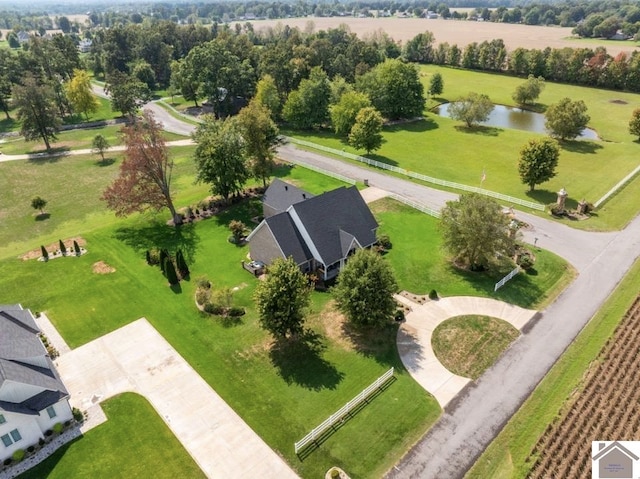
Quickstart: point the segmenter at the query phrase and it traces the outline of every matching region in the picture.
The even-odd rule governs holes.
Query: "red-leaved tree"
[[[168,149],[162,134],[161,124],[156,121],[152,113],[144,111],[142,121],[138,121],[122,129],[126,149],[125,156],[120,168],[120,174],[104,192],[102,198],[107,204],[108,208],[114,210],[117,216],[126,216],[135,212],[141,212],[151,208],[159,210],[165,207],[169,208],[175,225],[182,223],[182,217],[176,212],[171,196],[170,188],[173,163],[168,154]]]

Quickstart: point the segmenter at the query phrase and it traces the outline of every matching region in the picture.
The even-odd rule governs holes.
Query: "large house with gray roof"
[[[315,196],[276,179],[266,192],[263,205],[265,218],[248,237],[251,259],[268,265],[276,259],[292,257],[304,272],[318,271],[325,280],[335,277],[348,259],[357,249],[371,247],[376,241],[376,232],[378,224],[356,187],[343,187]]]
[[[22,308],[18,303],[14,305],[0,305],[0,460],[11,457],[14,451],[36,444],[41,437],[57,423],[62,423],[73,418],[71,407],[68,402],[69,395],[46,349],[39,336],[40,331],[31,312]]]

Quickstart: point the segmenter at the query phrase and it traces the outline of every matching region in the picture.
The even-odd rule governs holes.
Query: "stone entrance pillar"
[[[557,193],[557,205],[558,213],[563,214],[565,211],[565,202],[568,195],[568,194],[564,187]]]

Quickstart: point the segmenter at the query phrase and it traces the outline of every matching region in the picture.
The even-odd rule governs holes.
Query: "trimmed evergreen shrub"
[[[232,307],[227,311],[228,316],[233,317],[238,317],[242,316],[247,313],[246,312],[244,308],[240,307]]]
[[[74,240],[73,243],[74,250],[76,255],[79,256],[80,256],[81,252],[80,247],[77,242],[78,241]]]
[[[180,274],[182,278],[188,277],[190,273],[188,266],[185,260],[182,252],[181,249],[178,249],[176,255],[176,263],[177,269]]]
[[[166,261],[169,256],[168,253],[165,249],[161,249],[159,255],[159,262],[161,270],[164,275],[166,275]]]
[[[41,446],[45,445],[45,441],[44,438],[40,437],[38,441],[39,446]]]
[[[146,263],[149,265],[151,265],[151,255],[149,250],[147,250],[146,253]]]
[[[15,451],[14,451],[12,455],[12,459],[16,462],[19,462],[23,460],[25,455],[25,451],[23,449],[19,449]]]
[[[10,465],[12,463],[12,459],[13,458],[9,457],[5,459],[3,463],[6,466]]]
[[[167,257],[165,260],[165,266],[164,268],[166,277],[170,285],[175,285],[179,283],[179,280],[176,272],[175,267],[171,258]]]
[[[429,293],[428,297],[432,300],[438,299],[438,295],[435,289],[432,289]]]
[[[41,246],[41,250],[42,256],[46,262],[49,258],[49,257],[48,253],[46,249],[42,244]]]
[[[35,447],[34,445],[30,445],[27,449],[27,452],[32,453],[35,451]]]
[[[401,322],[405,320],[405,314],[403,310],[399,309],[395,312],[394,316],[394,320],[397,322]]]
[[[59,246],[60,250],[63,255],[66,255],[67,249],[66,251],[66,247],[63,241],[61,240],[59,240]]]
[[[382,235],[377,238],[377,240],[378,244],[383,247],[383,248],[388,250],[392,248],[392,244],[388,235]]]
[[[74,418],[77,422],[80,422],[84,420],[84,415],[82,411],[75,407],[72,409],[72,413]]]
[[[224,308],[222,307],[209,302],[204,305],[204,311],[208,313],[209,314],[218,315],[222,315],[224,312]]]
[[[62,432],[63,428],[63,424],[58,422],[59,423],[54,424],[53,429],[54,432],[58,434],[59,434]]]

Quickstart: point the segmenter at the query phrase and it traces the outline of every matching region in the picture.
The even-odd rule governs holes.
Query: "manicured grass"
[[[438,220],[391,199],[385,198],[370,205],[380,225],[379,234],[388,234],[394,246],[386,256],[393,267],[400,288],[418,294],[426,294],[433,288],[442,296],[467,295],[491,297],[527,308],[541,308],[553,300],[573,278],[575,273],[569,264],[549,251],[535,250],[536,264],[530,272],[519,274],[506,285],[494,293],[494,284],[503,277],[505,273],[474,273],[461,270],[455,267],[448,258],[448,254],[443,250],[441,237],[438,228]]]
[[[519,335],[518,330],[505,321],[487,316],[472,315],[452,317],[437,326],[432,335],[432,345],[436,356],[447,369],[460,376],[476,379],[482,375],[497,359]]]
[[[465,477],[470,478],[526,478],[532,465],[525,460],[549,424],[557,418],[569,396],[581,390],[586,372],[601,350],[636,297],[640,286],[640,261],[636,263],[604,305],[574,341],[520,409],[512,418],[475,464]]]
[[[176,103],[172,103],[170,97],[169,99],[165,99],[161,100],[155,103],[168,112],[171,116],[181,121],[194,125],[200,124],[200,122],[196,121],[195,118],[188,117],[188,116],[176,113],[186,110],[188,105],[184,104]],[[176,96],[176,101],[178,101],[177,98]]]
[[[95,136],[99,134],[103,135],[107,140],[111,146],[122,144],[120,132],[122,125],[111,125],[106,127],[77,129],[73,130],[60,132],[57,136],[57,141],[51,143],[52,151],[63,151],[92,148],[92,142]],[[7,140],[2,146],[3,153],[9,155],[46,152],[45,144],[41,141],[27,142],[21,137]],[[168,132],[163,132],[163,136],[167,141],[180,140],[186,139],[184,136]]]
[[[143,397],[132,393],[125,393],[105,401],[102,405],[108,419],[107,422],[89,431],[80,438],[63,447],[42,463],[19,476],[22,479],[89,477],[96,479],[102,478],[109,479],[117,477],[136,478],[147,478],[153,470],[153,477],[171,479],[177,477],[200,478],[205,477],[200,469],[153,408]]]
[[[517,169],[520,148],[529,140],[543,135],[515,130],[485,127],[465,128],[459,122],[427,112],[425,121],[384,128],[384,145],[371,158],[434,177],[473,186],[480,186],[481,172],[486,171],[486,179],[481,186],[487,189],[546,205],[556,200],[556,192],[564,187],[569,193],[568,206],[574,208],[579,200],[596,201],[636,166],[640,145],[626,129],[633,110],[640,100],[640,95],[564,85],[548,83],[539,100],[541,110],[565,96],[583,99],[587,104],[592,120],[590,124],[606,141],[575,141],[562,143],[560,159],[556,177],[537,187],[531,194],[521,182]],[[425,85],[433,72],[440,71],[444,80],[444,95],[428,103],[432,106],[439,102],[453,101],[471,90],[488,94],[494,102],[512,105],[511,95],[522,79],[507,76],[424,65],[421,69]],[[597,230],[620,229],[640,210],[640,198],[636,193],[640,179],[636,178],[618,195],[623,199],[619,202],[609,202],[591,220],[571,223],[575,227]],[[298,132],[286,130],[282,133],[357,154],[346,142],[329,131]],[[627,104],[611,103],[619,99]]]

